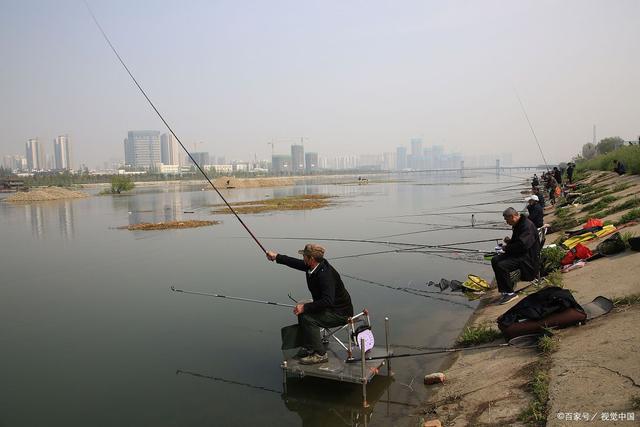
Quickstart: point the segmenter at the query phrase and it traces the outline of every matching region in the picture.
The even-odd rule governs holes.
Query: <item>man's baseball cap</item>
[[[298,251],[298,253],[304,255],[309,256],[315,258],[320,258],[324,257],[325,249],[325,248],[317,244],[310,244],[312,243],[305,245],[304,249]]]
[[[539,202],[539,199],[537,195],[531,195],[533,196],[526,197],[525,200],[527,202],[531,200],[533,200],[537,202]]]

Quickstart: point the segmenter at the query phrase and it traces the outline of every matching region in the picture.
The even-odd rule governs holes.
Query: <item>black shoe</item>
[[[301,359],[309,356],[313,354],[313,351],[310,350],[303,347],[301,347],[298,351],[293,357],[295,359]]]
[[[509,293],[511,294],[504,294],[499,302],[500,305],[503,305],[515,300],[516,299],[519,297],[518,294],[514,293]]]

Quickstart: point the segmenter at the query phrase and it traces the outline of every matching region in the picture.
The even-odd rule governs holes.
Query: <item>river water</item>
[[[0,201],[1,276],[0,321],[0,426],[237,426],[269,424],[281,426],[386,425],[418,425],[417,407],[430,391],[422,383],[422,375],[437,369],[444,359],[438,355],[394,360],[394,379],[377,377],[369,387],[371,409],[360,409],[361,387],[325,381],[289,378],[287,394],[282,393],[280,327],[296,322],[289,309],[170,292],[170,286],[201,291],[290,303],[287,293],[301,299],[309,297],[302,273],[270,262],[231,215],[212,215],[210,206],[221,202],[217,195],[202,185],[166,185],[136,188],[134,195],[15,205]],[[427,244],[439,244],[503,237],[509,231],[461,228],[433,232],[434,225],[470,225],[472,211],[501,211],[509,205],[520,209],[524,203],[504,203],[506,199],[521,198],[518,188],[524,177],[468,173],[464,176],[412,174],[374,176],[368,185],[357,185],[355,177],[327,179],[291,187],[223,190],[230,201],[313,193],[336,195],[336,205],[314,211],[293,211],[244,216],[245,221],[267,248],[293,256],[306,242],[321,238],[358,239]],[[472,255],[393,252],[350,257],[358,254],[394,250],[402,246],[353,242],[317,241],[327,247],[326,255],[341,274],[357,310],[368,307],[378,342],[384,342],[384,316],[390,317],[391,339],[398,353],[410,352],[410,346],[449,347],[475,307],[475,302],[449,294],[420,296],[375,285],[359,279],[385,284],[432,290],[424,282],[445,278],[462,280],[471,272],[491,280],[491,267]],[[130,232],[115,227],[142,222],[157,222],[178,219],[218,219],[221,225],[196,229]],[[476,223],[501,220],[499,212],[475,215]],[[495,244],[490,242],[467,246],[489,251]],[[435,211],[469,213],[462,215],[423,215]],[[292,241],[281,237],[301,237]]]

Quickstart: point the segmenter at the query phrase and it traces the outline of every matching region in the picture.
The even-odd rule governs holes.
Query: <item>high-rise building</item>
[[[151,169],[161,162],[160,131],[128,131],[128,138],[124,140],[125,156],[125,164],[137,168]]]
[[[161,146],[161,162],[166,165],[181,165],[183,164],[181,147],[179,146],[174,137],[172,133],[165,133],[160,136]]]
[[[422,139],[418,138],[411,138],[411,155],[410,159],[409,166],[414,169],[420,169],[424,168],[423,153],[422,145],[423,145]]]
[[[192,152],[191,154],[193,158],[198,164],[201,167],[211,164],[210,160],[210,156],[208,152]],[[193,163],[190,159],[189,163],[193,165]]]
[[[383,169],[388,171],[397,169],[396,153],[390,152],[384,152],[383,155]]]
[[[45,157],[44,148],[37,139],[29,139],[26,144],[26,148],[27,168],[30,171],[34,171],[43,170],[45,167]]]
[[[406,147],[402,146],[396,148],[396,157],[397,169],[399,170],[403,170],[407,168],[407,151]]]
[[[277,155],[273,154],[272,157],[272,172],[275,174],[283,174],[291,172],[291,157],[287,155]]]
[[[311,172],[319,169],[318,153],[316,152],[308,152],[306,153],[305,154],[305,169],[307,172]]]
[[[54,139],[53,143],[54,153],[54,169],[59,170],[72,170],[72,155],[70,143],[68,135],[61,135]]]
[[[291,171],[295,173],[302,173],[305,169],[304,160],[305,162],[304,151],[304,145],[291,145]]]

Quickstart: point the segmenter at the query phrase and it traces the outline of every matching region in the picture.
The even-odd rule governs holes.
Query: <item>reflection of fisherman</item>
[[[300,358],[300,364],[314,364],[328,361],[328,357],[320,336],[320,328],[336,327],[346,324],[349,317],[353,316],[353,308],[350,297],[338,273],[324,258],[325,249],[321,246],[316,244],[307,244],[303,250],[297,251],[304,256],[302,260],[290,257],[269,250],[266,255],[269,260],[305,272],[308,289],[312,293],[313,301],[305,304],[299,303],[294,307],[294,314],[298,316],[297,334],[292,343],[283,342],[283,349],[297,347],[302,347],[296,356]]]

